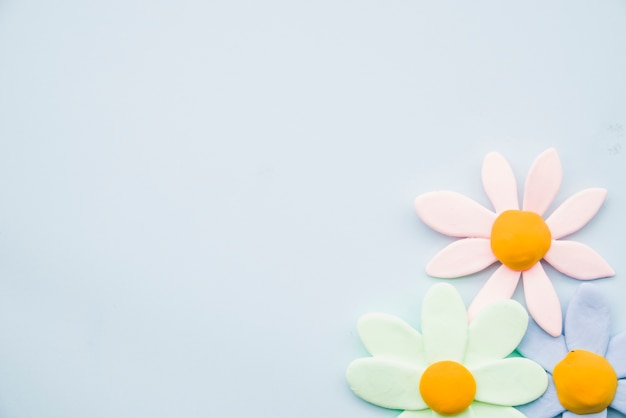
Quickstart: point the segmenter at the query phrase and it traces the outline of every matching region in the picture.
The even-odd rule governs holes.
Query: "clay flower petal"
[[[598,188],[591,188],[580,191],[572,196],[560,205],[547,219],[546,223],[550,229],[553,239],[559,239],[577,231],[583,227],[595,216],[605,200],[607,193],[606,189]]]
[[[475,418],[525,418],[525,416],[514,408],[488,404],[475,402],[470,407],[473,413]]]
[[[453,278],[465,276],[482,270],[497,261],[497,259],[491,250],[489,239],[479,238],[466,238],[451,243],[437,254],[433,258],[426,267],[426,273],[434,277],[445,278]]]
[[[555,337],[550,336],[538,326],[532,319],[529,323],[525,336],[516,350],[525,357],[530,358],[539,364],[546,370],[551,373],[558,362],[560,362],[566,356],[568,351],[565,343],[565,339],[563,335]]]
[[[610,407],[626,415],[626,380],[618,380],[618,385],[616,393],[613,401]]]
[[[427,359],[430,363],[445,360],[450,360],[462,363],[466,351],[467,333],[467,316],[464,303],[460,295],[453,286],[444,283],[431,287],[424,299],[422,309],[422,332],[424,340],[424,346]]]
[[[425,367],[426,365],[422,337],[419,332],[402,320],[394,316],[381,313],[373,313],[363,316],[358,323],[358,329],[359,335],[365,347],[370,354],[374,356],[383,356],[392,358],[419,366]]]
[[[565,410],[559,401],[553,379],[549,374],[548,376],[548,387],[542,396],[538,399],[530,403],[519,406],[516,408],[526,416],[533,418],[552,418],[562,414]]]
[[[519,358],[508,358],[492,362],[470,369],[476,381],[476,400],[492,404],[512,406],[524,404],[536,399],[544,393],[548,385],[548,380],[545,372],[541,366],[529,359]]]
[[[468,331],[468,343],[464,363],[469,366],[477,365],[482,363],[504,358],[511,354],[519,344],[525,334],[528,324],[528,315],[519,303],[508,299],[494,302],[479,313],[469,326]]]
[[[607,411],[606,409],[596,414],[591,414],[579,415],[574,413],[570,411],[564,411],[562,415],[562,418],[571,418],[582,417],[580,416],[587,418],[606,418],[607,416]]]
[[[613,367],[619,379],[626,378],[626,331],[613,337],[609,342],[606,357]]]
[[[552,242],[551,248],[543,258],[559,271],[571,277],[581,280],[589,280],[613,276],[615,273],[608,263],[596,252],[592,249],[584,244],[573,241],[558,240]]]
[[[458,414],[452,415],[456,418],[477,418],[470,406],[469,408],[465,410]],[[432,417],[435,418],[449,418],[450,416],[451,415],[446,415],[440,414],[433,410],[432,413]]]
[[[558,154],[554,148],[550,148],[539,155],[533,164],[527,176],[524,191],[523,203],[522,210],[529,211],[543,215],[553,201],[560,187],[562,179],[562,166]]]
[[[420,410],[428,407],[421,397],[418,389],[423,370],[405,363],[382,357],[357,359],[349,365],[346,376],[351,389],[361,398],[376,405],[392,409]]]
[[[516,289],[521,273],[510,269],[504,265],[501,265],[486,282],[472,302],[468,310],[468,316],[470,321],[483,309],[490,304],[497,300],[504,299],[510,299]]]
[[[424,409],[426,410],[412,411],[405,411],[398,416],[398,418],[433,418],[433,411],[429,409]]]
[[[476,202],[458,193],[442,191],[428,193],[418,196],[415,201],[415,207],[418,214],[423,221],[433,229],[445,235],[464,238],[469,237],[489,238],[492,226],[496,215]]]
[[[610,312],[607,300],[596,286],[588,283],[583,283],[577,290],[570,302],[566,314],[564,332],[566,345],[569,351],[574,350],[586,350],[604,357],[606,353],[609,340],[610,328]]]
[[[540,327],[553,336],[557,336],[561,334],[562,328],[562,316],[560,303],[555,290],[551,282],[540,263],[538,263],[530,269],[522,273],[525,298],[527,307],[530,314]]]
[[[495,209],[496,213],[500,213],[506,210],[519,208],[517,189],[517,184],[511,166],[501,154],[495,152],[491,152],[485,157],[482,168],[482,180],[484,189]]]

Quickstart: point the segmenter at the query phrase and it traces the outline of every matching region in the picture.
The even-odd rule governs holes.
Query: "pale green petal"
[[[476,381],[477,389],[475,397],[477,401],[506,406],[513,406],[528,403],[540,397],[545,391],[548,385],[548,379],[546,373],[541,366],[530,360],[522,358],[507,358],[502,360],[498,360],[470,369]]]
[[[374,357],[355,360],[348,368],[346,376],[351,389],[360,397],[367,401],[376,405],[392,409],[419,410],[427,408],[419,392],[419,384],[423,370],[413,365],[382,357]]]
[[[477,418],[526,418],[525,415],[514,408],[509,406],[501,406],[489,404],[479,402],[475,402],[470,406]]]
[[[426,358],[430,363],[445,360],[449,360],[463,362],[467,340],[467,313],[461,296],[455,288],[449,284],[441,283],[431,287],[424,299],[422,310],[422,328]]]
[[[444,415],[440,414],[435,411],[431,411],[433,412],[433,418],[452,418],[450,417],[459,418],[483,418],[482,416],[476,415],[470,406],[465,410],[458,414],[452,415]]]
[[[528,315],[523,307],[518,302],[506,299],[497,301],[489,305],[479,312],[469,325],[468,334],[468,345],[464,364],[468,366],[477,365],[482,362],[486,362],[505,358],[518,346],[526,331],[528,324]]]
[[[398,416],[397,418],[433,418],[433,411],[430,409],[423,409],[425,410],[415,411],[405,411]]]
[[[419,332],[402,320],[394,316],[380,313],[372,313],[364,316],[359,320],[358,327],[358,331],[362,341],[369,353],[375,356],[385,356],[426,367],[422,337]]]

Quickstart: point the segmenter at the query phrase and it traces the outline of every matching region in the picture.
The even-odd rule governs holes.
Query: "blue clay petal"
[[[613,367],[619,379],[626,377],[626,331],[615,336],[610,340],[606,354],[606,358],[610,363]]]
[[[573,350],[580,349],[590,351],[602,356],[606,354],[610,331],[610,313],[609,306],[606,299],[598,287],[590,283],[583,283],[579,287],[571,300],[567,310],[564,331],[565,339],[568,350]]]
[[[557,396],[556,391],[552,377],[548,375],[548,387],[545,393],[537,400],[527,404],[516,407],[520,412],[530,418],[552,418],[558,415],[564,411],[564,409],[560,403]]]
[[[626,415],[626,380],[619,380],[617,390],[613,401],[610,406],[612,408]]]
[[[599,413],[594,414],[578,415],[574,413],[569,411],[565,411],[562,416],[562,418],[573,418],[577,417],[592,418],[606,418],[607,416],[607,411],[605,408],[605,410]]]
[[[553,337],[548,334],[544,331],[531,319],[529,322],[527,332],[517,349],[522,355],[540,364],[546,370],[551,373],[555,365],[563,359],[567,354],[567,349],[565,344],[565,340],[563,336]]]

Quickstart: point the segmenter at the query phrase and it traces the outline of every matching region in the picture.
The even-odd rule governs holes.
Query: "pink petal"
[[[490,240],[482,238],[467,238],[453,242],[438,253],[429,263],[426,268],[426,273],[434,277],[445,278],[454,278],[463,276],[477,272],[484,269],[495,262],[496,258],[491,249]]]
[[[539,155],[533,164],[526,179],[523,202],[523,210],[535,212],[541,215],[547,210],[559,190],[562,178],[562,169],[559,157],[555,149],[551,148]]]
[[[590,188],[577,193],[572,196],[559,206],[546,221],[550,229],[553,239],[558,239],[577,231],[588,223],[596,214],[604,202],[607,192],[605,189],[597,188]]]
[[[468,317],[470,321],[485,307],[496,300],[511,298],[517,286],[521,272],[510,269],[502,264],[487,281],[472,302],[468,310]]]
[[[415,201],[415,207],[418,214],[423,221],[433,229],[445,235],[456,237],[470,237],[489,238],[496,215],[476,202],[456,192],[442,191],[428,193],[418,196]]]
[[[550,250],[544,257],[545,260],[562,273],[574,278],[581,280],[589,280],[613,276],[615,272],[605,260],[591,248],[579,242],[562,240],[552,241]]]
[[[482,168],[482,180],[484,189],[495,209],[497,214],[506,210],[519,208],[517,186],[515,178],[511,167],[505,158],[500,153],[491,152],[485,157]]]
[[[562,331],[562,314],[559,300],[555,290],[551,282],[540,263],[536,263],[531,269],[527,270],[522,273],[525,298],[528,311],[537,324],[549,334],[555,337],[560,335]]]

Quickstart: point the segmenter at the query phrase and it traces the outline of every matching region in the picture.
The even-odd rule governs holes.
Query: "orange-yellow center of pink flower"
[[[521,271],[529,269],[542,259],[551,247],[551,232],[544,220],[536,213],[527,211],[515,210],[508,210],[501,213],[494,222],[491,233],[491,248],[494,254],[501,262],[512,270]]]

